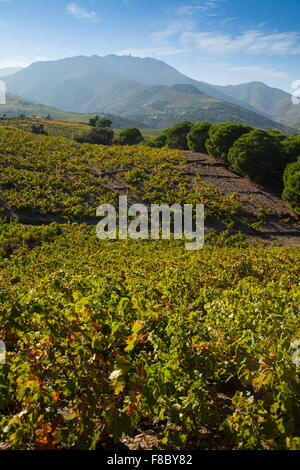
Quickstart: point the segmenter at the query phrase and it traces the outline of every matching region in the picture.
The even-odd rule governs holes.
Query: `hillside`
[[[110,80],[114,79],[137,82],[144,85],[161,85],[170,86],[178,84],[189,84],[197,87],[206,94],[225,100],[226,96],[222,92],[218,91],[212,86],[204,82],[199,82],[188,77],[182,74],[175,69],[164,62],[156,59],[148,58],[142,58],[127,56],[117,56],[112,54],[105,57],[100,57],[96,55],[89,57],[82,56],[66,58],[62,60],[38,62],[31,65],[25,69],[5,79],[9,91],[42,102],[49,103],[44,99],[54,93],[57,86],[63,85],[65,81],[75,79],[82,79],[84,84],[85,80],[89,81],[89,76],[95,74],[99,80],[106,77]],[[83,86],[81,90],[84,94]],[[242,104],[238,102],[234,104]]]
[[[216,89],[231,97],[255,108],[260,112],[276,121],[281,122],[292,127],[300,128],[300,107],[292,103],[291,95],[279,89],[270,87],[263,83],[259,82],[253,82],[245,84],[224,86],[215,86]]]
[[[178,122],[186,119],[194,122],[206,120],[214,123],[235,121],[244,123],[264,129],[278,129],[285,133],[293,133],[294,130],[255,113],[206,95],[192,85],[154,86],[146,87],[130,82],[126,90],[124,88],[124,82],[110,84],[95,98],[78,109],[83,112],[91,111],[96,105],[96,109],[101,109],[106,113],[113,113],[128,118],[146,122],[149,127],[158,128],[164,128],[172,126]],[[111,95],[115,96],[112,103],[111,99]]]
[[[205,155],[163,149],[159,151],[141,146],[136,148],[95,146],[87,144],[80,145],[65,139],[31,135],[23,131],[5,127],[0,129],[1,175],[1,217],[18,218],[22,223],[39,224],[54,221],[64,222],[73,221],[85,221],[92,224],[96,222],[95,211],[99,204],[108,202],[116,205],[118,196],[125,193],[134,202],[159,203],[169,200],[173,202],[204,202],[206,207],[206,229],[219,231],[229,228],[235,232],[243,231],[247,236],[273,240],[280,239],[284,243],[299,241],[300,231],[287,204],[283,201],[247,179],[237,176],[228,169],[223,161],[214,160]],[[31,150],[40,147],[42,151],[36,152]]]
[[[295,132],[259,114],[256,108],[246,104],[247,109],[241,106],[245,103],[237,99],[230,98],[210,85],[190,79],[163,62],[153,59],[141,59],[132,57],[111,55],[106,57],[93,56],[89,57],[80,56],[56,61],[38,62],[17,73],[5,78],[8,91],[10,92],[64,111],[89,113],[100,112],[116,114],[122,117],[142,121],[146,127],[164,128],[174,124],[185,117],[193,121],[206,119],[214,122],[231,121],[235,120],[266,129],[277,128],[285,132]],[[188,85],[187,89],[175,87],[179,85]]]
[[[50,115],[53,120],[81,122],[88,122],[90,118],[94,117],[96,113],[74,113],[61,111],[55,108],[41,104],[33,102],[27,99],[12,95],[8,93],[6,97],[7,101],[5,105],[0,105],[0,117],[5,115],[9,118],[16,118],[22,115],[27,116],[46,117]],[[105,116],[112,120],[113,127],[117,129],[123,129],[132,126],[136,126],[140,128],[145,128],[147,125],[138,121],[124,118],[106,112]]]
[[[80,145],[65,138],[37,136],[19,129],[0,127],[0,309],[1,346],[5,345],[5,364],[0,364],[0,450],[108,450],[125,449],[148,450],[252,450],[299,449],[298,375],[299,353],[299,247],[300,229],[286,203],[245,178],[238,177],[221,161],[202,154],[137,146],[129,147]],[[205,242],[202,250],[186,251],[185,240],[98,240],[95,227],[100,219],[95,215],[98,204],[106,202],[117,206],[120,194],[127,195],[129,204],[142,202],[148,207],[153,203],[205,204]]]

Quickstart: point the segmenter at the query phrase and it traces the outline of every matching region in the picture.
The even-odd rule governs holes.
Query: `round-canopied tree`
[[[173,149],[188,150],[187,136],[191,129],[193,125],[190,121],[182,121],[173,127],[166,130],[165,133],[167,137],[166,144],[169,148]]]
[[[209,155],[215,158],[221,158],[227,160],[228,153],[234,142],[238,139],[243,135],[249,133],[253,128],[237,122],[230,123],[223,123],[214,125],[210,128],[209,133],[209,138],[206,142],[206,150],[208,151]]]
[[[94,116],[96,117],[90,119],[89,122],[90,126],[95,127],[98,120],[100,119],[98,115]]]
[[[209,131],[212,126],[213,125],[209,122],[204,121],[199,123],[194,124],[191,130],[187,136],[187,141],[189,149],[195,152],[197,152],[206,153],[206,149],[205,144],[209,136]]]
[[[165,134],[163,132],[162,134],[158,136],[154,139],[148,142],[147,145],[148,147],[153,148],[161,148],[165,146],[167,138]]]
[[[274,130],[267,131],[271,136],[276,138],[277,140],[281,142],[287,138],[287,135],[281,133],[279,130],[273,129]]]
[[[283,178],[284,184],[284,188],[283,192],[282,197],[285,201],[287,201],[293,211],[298,215],[300,215],[300,155],[296,162],[290,164],[286,167]]]
[[[112,122],[109,118],[103,117],[104,118],[99,118],[96,122],[96,127],[105,128],[110,128],[112,124]]]
[[[31,127],[31,132],[35,134],[44,135],[48,135],[47,131],[45,129],[43,124],[39,123],[37,124],[33,124]]]
[[[240,173],[248,175],[251,179],[259,183],[263,183],[277,187],[282,184],[282,176],[285,165],[285,159],[282,146],[278,140],[265,131],[256,129],[244,135],[237,140],[229,151],[228,156],[228,160],[231,164],[234,170]]]
[[[119,138],[119,143],[122,145],[135,145],[140,143],[143,141],[143,137],[139,129],[134,127],[130,127],[130,128],[125,129],[120,133]]]
[[[86,143],[104,145],[111,145],[113,141],[114,134],[112,129],[108,128],[94,127],[91,130],[85,133],[80,135],[74,136],[74,140],[75,140],[79,143]]]
[[[286,136],[284,140],[281,141],[282,146],[283,146],[286,157],[286,164],[295,162],[300,154],[300,135],[296,136]]]

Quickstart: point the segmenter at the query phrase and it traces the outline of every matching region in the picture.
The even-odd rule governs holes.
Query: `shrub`
[[[228,153],[233,144],[238,139],[243,135],[248,133],[254,128],[239,123],[234,122],[230,123],[225,123],[214,125],[210,128],[209,133],[209,138],[206,142],[206,150],[208,151],[209,155],[215,158],[221,158],[227,160]]]
[[[297,158],[300,154],[300,137],[299,135],[297,136],[285,136],[285,139],[280,142],[283,146],[286,157],[286,163],[292,163],[298,160],[297,159]]]
[[[108,128],[94,127],[96,128],[93,128],[89,131],[81,135],[78,135],[74,136],[74,140],[75,140],[80,143],[100,144],[101,145],[111,145],[113,141],[114,134],[112,130]]]
[[[96,117],[90,119],[89,122],[90,126],[95,127],[98,120],[100,119],[98,115],[94,116]]]
[[[110,128],[112,124],[112,121],[109,119],[104,117],[102,118],[97,120],[96,122],[96,126],[102,128]]]
[[[268,132],[257,129],[239,138],[230,150],[228,156],[228,160],[232,165],[234,170],[247,175],[253,180],[262,183],[271,183],[276,186],[280,185],[282,181],[282,175],[284,168],[284,153],[281,145],[276,138],[272,137]]]
[[[48,135],[47,131],[44,129],[44,125],[42,124],[33,124],[31,127],[31,132],[38,135]]]
[[[166,134],[167,138],[166,140],[166,144],[169,148],[173,149],[188,150],[187,136],[191,130],[191,129],[193,125],[191,122],[187,121],[182,121],[173,127],[166,130]]]
[[[284,190],[282,196],[283,199],[288,202],[293,211],[298,215],[300,215],[300,155],[296,162],[290,164],[286,167],[283,178],[284,184]]]
[[[281,133],[280,131],[276,130],[269,130],[271,131],[267,131],[269,135],[270,135],[275,138],[280,142],[281,142],[287,138],[287,136],[286,135]]]
[[[165,146],[166,144],[167,136],[164,134],[162,134],[160,135],[154,139],[148,142],[146,145],[151,148],[161,148]]]
[[[140,143],[143,141],[143,137],[139,129],[134,127],[130,127],[130,128],[125,129],[120,133],[119,138],[119,143],[122,145],[135,145]]]
[[[205,143],[209,136],[208,133],[212,125],[211,123],[207,122],[200,122],[202,123],[197,123],[192,127],[190,132],[187,136],[187,140],[189,149],[193,151],[198,152],[206,153],[206,148]]]

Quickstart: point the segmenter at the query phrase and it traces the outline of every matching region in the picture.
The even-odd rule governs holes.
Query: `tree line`
[[[203,153],[208,153],[211,157],[223,159],[237,174],[246,175],[256,182],[276,191],[282,192],[282,198],[288,202],[291,208],[296,214],[300,216],[300,135],[285,135],[276,130],[264,131],[237,122],[214,124],[208,122],[192,123],[188,121],[183,121],[165,131],[155,139],[147,144],[152,147],[161,148],[165,146],[175,149],[188,150]]]

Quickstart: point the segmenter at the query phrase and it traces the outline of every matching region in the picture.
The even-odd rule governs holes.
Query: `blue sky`
[[[38,60],[57,59],[77,55],[130,54],[142,57],[148,56],[158,58],[174,66],[182,72],[196,79],[218,84],[234,84],[252,81],[263,81],[270,85],[290,91],[292,82],[300,79],[300,0],[286,0],[282,2],[271,0],[202,0],[196,1],[166,0],[79,0],[75,2],[62,0],[0,0],[0,67],[23,66]]]

